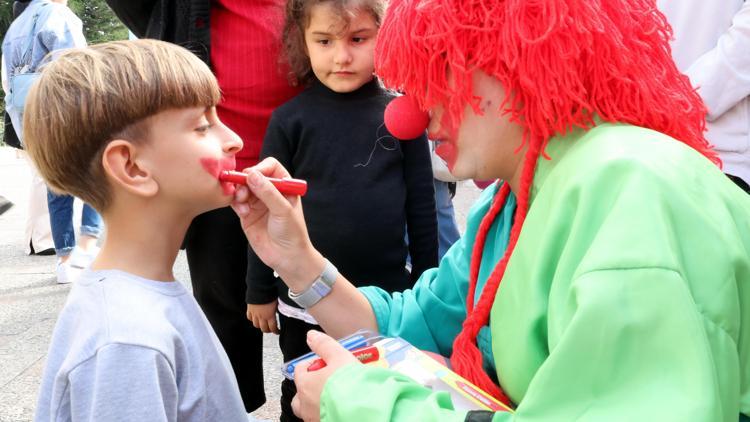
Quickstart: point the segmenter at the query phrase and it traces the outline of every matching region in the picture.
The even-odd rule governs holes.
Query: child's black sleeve
[[[409,250],[412,266],[411,278],[414,282],[425,270],[438,266],[438,245],[437,220],[433,180],[429,149],[425,135],[412,140],[400,142],[404,156],[404,175],[407,188],[406,208],[409,243]]]
[[[269,303],[277,299],[281,281],[276,278],[272,269],[263,263],[249,246],[248,251],[248,260],[246,276],[246,303],[259,305]],[[284,130],[283,121],[275,112],[269,122],[263,142],[260,156],[260,160],[270,157],[276,158],[293,176],[292,159],[292,147]]]

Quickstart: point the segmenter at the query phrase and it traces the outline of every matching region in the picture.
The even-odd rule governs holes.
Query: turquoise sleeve
[[[391,294],[377,287],[365,287],[360,289],[370,302],[376,317],[379,330],[383,335],[403,338],[418,348],[447,356],[451,353],[453,340],[460,331],[462,323],[466,316],[466,295],[468,283],[468,260],[465,256],[465,236],[449,250],[441,261],[439,267],[425,271],[412,289]]]
[[[454,339],[460,331],[466,316],[466,299],[471,255],[477,230],[482,218],[487,211],[498,188],[494,186],[485,190],[471,210],[468,216],[465,234],[450,248],[441,261],[439,267],[425,271],[412,289],[401,292],[390,293],[375,287],[366,287],[359,289],[370,302],[377,320],[379,331],[384,335],[403,338],[418,348],[446,356],[450,356]],[[476,292],[478,296],[489,273],[505,251],[515,208],[515,198],[511,197],[501,215],[494,224],[488,237],[483,258],[489,264],[481,268]],[[478,340],[482,351],[488,358],[490,353],[490,336],[488,327],[483,327]]]

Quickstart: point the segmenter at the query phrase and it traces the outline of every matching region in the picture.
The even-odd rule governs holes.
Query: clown
[[[376,71],[386,84],[409,94],[430,115],[429,134],[454,175],[462,178],[501,179],[472,208],[464,237],[445,255],[438,268],[425,272],[413,289],[392,295],[375,288],[354,289],[343,275],[331,275],[327,261],[309,244],[298,199],[281,197],[260,175],[283,177],[289,174],[271,159],[248,171],[248,187],[239,189],[233,206],[257,255],[277,271],[294,293],[305,294],[323,279],[332,287],[309,304],[309,311],[331,336],[341,336],[363,327],[404,338],[420,348],[451,357],[452,369],[515,408],[515,413],[457,412],[446,395],[434,392],[395,372],[360,364],[328,336],[311,331],[307,342],[329,365],[312,373],[298,366],[296,412],[307,420],[358,421],[650,420],[735,421],[750,414],[750,199],[719,171],[720,163],[703,136],[706,110],[686,77],[680,74],[670,58],[668,25],[651,2],[636,0],[589,1],[581,0],[394,0],[382,25],[376,56]]]

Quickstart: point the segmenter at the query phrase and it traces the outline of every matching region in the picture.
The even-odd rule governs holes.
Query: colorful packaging
[[[416,382],[435,391],[447,392],[451,397],[453,405],[456,410],[474,410],[507,411],[512,412],[512,410],[497,400],[451,370],[443,363],[398,337],[385,337],[366,330],[361,330],[338,341],[362,362],[369,365],[375,365],[393,370],[411,378]],[[298,358],[283,364],[282,371],[285,377],[289,379],[294,379],[294,369],[298,364],[313,359],[320,359],[313,353],[309,353]],[[322,368],[325,364],[319,360],[310,367]]]

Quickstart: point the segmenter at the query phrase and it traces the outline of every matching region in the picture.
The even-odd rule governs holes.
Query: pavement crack
[[[1,386],[0,385],[0,390],[3,390],[9,385],[24,375],[29,369],[35,365],[41,360],[45,358],[46,358],[46,354],[43,354],[40,356],[28,365],[23,369],[15,376],[9,380]]]

